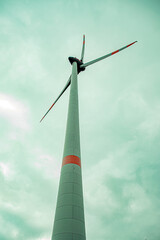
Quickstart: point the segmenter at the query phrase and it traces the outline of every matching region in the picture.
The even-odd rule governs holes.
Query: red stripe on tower
[[[63,158],[62,166],[66,165],[67,164],[71,164],[69,163],[74,164],[75,164],[81,167],[81,162],[80,158],[74,155],[69,155]]]

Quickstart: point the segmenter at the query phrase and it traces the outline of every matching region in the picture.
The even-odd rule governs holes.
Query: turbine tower
[[[124,49],[134,44],[136,41],[126,46],[108,54],[96,59],[86,63],[83,63],[84,54],[85,46],[85,35],[83,35],[83,40],[82,51],[80,60],[74,57],[69,57],[69,60],[72,65],[72,73],[67,82],[64,88],[59,95],[55,101],[49,109],[45,114],[40,121],[41,122],[68,87],[71,85],[69,103],[67,124],[62,164],[60,180],[58,194],[56,210],[54,223],[52,235],[52,240],[86,240],[85,227],[84,213],[83,194],[82,185],[81,162],[80,144],[79,125],[78,95],[77,75],[87,67],[92,64],[104,59],[115,54]]]

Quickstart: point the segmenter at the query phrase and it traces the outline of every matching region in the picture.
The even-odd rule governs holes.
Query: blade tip
[[[43,116],[42,119],[40,120],[40,124],[44,118]]]

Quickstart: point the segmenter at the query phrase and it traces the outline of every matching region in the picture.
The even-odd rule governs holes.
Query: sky
[[[71,72],[71,66],[68,61],[68,56],[80,57],[81,51],[83,34],[87,35],[84,62],[102,56],[137,40],[136,44],[113,56],[90,66],[78,76],[80,121],[81,149],[86,230],[86,239],[99,240],[160,240],[160,234],[159,222],[160,216],[160,109],[159,81],[160,51],[160,2],[155,0],[132,1],[128,0],[87,0],[36,0],[0,0],[0,7],[0,173],[0,240],[50,240],[52,232],[65,135],[69,93],[68,89],[41,124],[39,121],[63,88]]]

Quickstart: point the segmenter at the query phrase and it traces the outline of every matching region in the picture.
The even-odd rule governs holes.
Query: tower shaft
[[[52,236],[52,240],[86,240],[85,231],[84,213],[83,196],[82,184],[81,165],[80,142],[79,127],[79,121],[78,98],[77,73],[77,63],[73,61],[72,67],[71,86],[69,103],[67,124],[65,141],[64,150],[60,180],[59,187],[57,202],[54,224]]]

